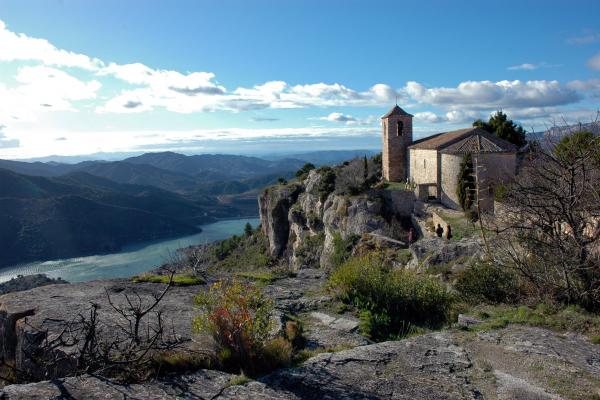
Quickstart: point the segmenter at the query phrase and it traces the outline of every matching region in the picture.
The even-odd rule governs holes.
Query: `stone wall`
[[[437,198],[440,191],[439,181],[439,177],[441,169],[440,166],[441,158],[436,150],[409,149],[409,177],[410,181],[416,183],[419,188],[419,198],[424,200],[430,197]]]
[[[494,191],[498,184],[502,183],[515,176],[516,170],[516,153],[484,153],[473,156],[478,158],[477,160],[473,159],[473,164],[478,166],[478,177],[480,188],[479,194],[481,201],[480,205],[483,210],[493,210],[494,204],[493,199],[494,195]],[[440,199],[441,203],[450,208],[458,210],[460,209],[459,201],[456,192],[461,163],[463,158],[463,154],[441,154],[441,162],[444,168],[441,168],[441,194]]]
[[[449,208],[457,210],[461,209],[460,203],[456,191],[457,187],[458,175],[460,171],[460,165],[464,155],[445,154],[441,154],[441,162],[443,166],[441,173],[441,189],[440,202]]]
[[[408,115],[395,116],[396,115],[382,120],[383,140],[382,162],[383,168],[383,176],[386,181],[401,182],[405,180],[407,176],[407,148],[412,142],[412,117]],[[397,133],[397,123],[398,119],[402,121],[404,125],[404,134],[400,136]]]
[[[385,190],[381,192],[385,197],[387,202],[392,209],[395,214],[400,217],[410,217],[414,210],[414,206],[416,199],[415,193],[413,191],[405,190]]]

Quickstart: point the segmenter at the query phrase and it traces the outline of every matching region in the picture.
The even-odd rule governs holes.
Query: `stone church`
[[[487,210],[493,207],[493,193],[498,184],[515,176],[517,165],[517,147],[511,143],[497,137],[480,128],[472,127],[436,134],[413,142],[413,116],[396,105],[382,117],[383,139],[382,161],[384,179],[391,182],[409,182],[415,185],[418,198],[435,200],[452,209],[460,209],[457,193],[457,184],[460,165],[465,154],[471,153],[474,167],[479,185],[479,191],[482,207]]]

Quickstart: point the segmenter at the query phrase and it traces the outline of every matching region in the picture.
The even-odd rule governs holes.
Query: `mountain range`
[[[256,199],[259,189],[273,183],[280,177],[290,178],[307,161],[290,157],[268,160],[259,158],[233,155],[198,155],[188,156],[171,152],[145,154],[118,161],[85,161],[72,164],[53,162],[32,162],[0,160],[0,241],[2,248],[0,255],[0,267],[31,261],[63,258],[118,251],[126,244],[196,233],[200,230],[198,226],[221,218],[258,215]]]

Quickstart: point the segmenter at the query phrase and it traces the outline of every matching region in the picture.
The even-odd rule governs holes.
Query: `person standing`
[[[414,241],[415,237],[415,233],[414,228],[411,227],[409,230],[408,235],[408,241],[409,247]]]
[[[452,237],[452,232],[451,227],[448,223],[446,230],[446,239],[450,240]]]
[[[438,224],[435,232],[438,237],[441,238],[443,237],[444,229],[440,226],[442,225]]]

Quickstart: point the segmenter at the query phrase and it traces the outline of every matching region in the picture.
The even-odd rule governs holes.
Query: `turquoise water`
[[[70,282],[80,282],[93,280],[132,276],[153,269],[166,261],[180,248],[198,244],[203,244],[227,238],[235,234],[241,234],[246,223],[248,222],[255,228],[259,222],[258,218],[239,219],[225,220],[202,226],[203,231],[197,234],[178,238],[133,245],[125,247],[121,252],[116,253],[30,263],[0,270],[0,282],[6,281],[20,274],[25,275],[43,273],[53,278],[62,278]]]

